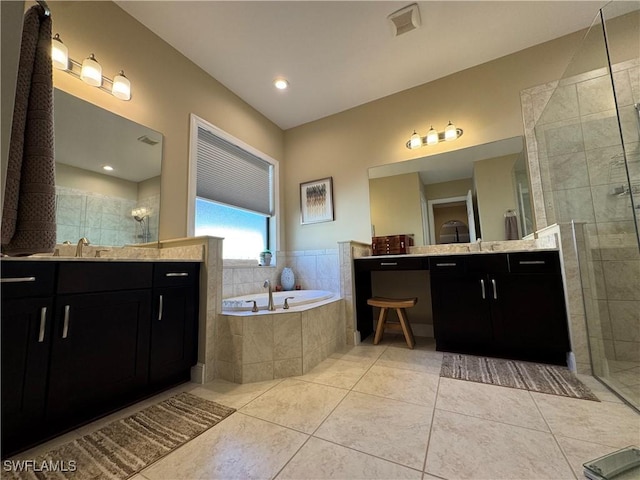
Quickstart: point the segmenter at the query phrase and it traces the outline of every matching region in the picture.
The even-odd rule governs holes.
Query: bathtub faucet
[[[273,293],[271,284],[269,280],[265,280],[263,287],[268,289],[268,310],[271,311],[275,311],[276,309],[274,305],[273,297]]]

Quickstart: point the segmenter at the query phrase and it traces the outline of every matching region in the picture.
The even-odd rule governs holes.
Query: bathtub
[[[331,299],[336,295],[333,292],[321,290],[294,290],[290,291],[285,291],[273,292],[273,299],[276,310],[281,313],[286,312],[283,308],[285,298],[289,298],[288,303],[291,309],[298,311],[302,310],[301,306],[310,306]],[[225,299],[222,302],[222,307],[223,313],[244,312],[251,312],[253,307],[253,301],[256,301],[259,310],[267,312],[268,302],[268,293],[263,293],[247,295]]]
[[[216,371],[216,377],[236,383],[249,383],[301,375],[309,371],[334,352],[346,344],[345,314],[344,303],[340,295],[321,290],[273,292],[276,311],[267,311],[268,293],[223,299],[223,311],[217,317],[214,367]],[[282,306],[286,297],[294,297],[290,301],[290,309],[284,310]],[[254,299],[260,307],[259,312],[251,312]]]

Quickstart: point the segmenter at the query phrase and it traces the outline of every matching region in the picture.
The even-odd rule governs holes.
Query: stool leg
[[[415,341],[412,330],[407,318],[406,314],[406,310],[403,308],[396,309],[400,322],[405,338],[407,344],[410,349],[414,349]]]
[[[386,319],[388,311],[387,307],[382,307],[380,311],[378,322],[373,343],[376,345],[378,344],[382,337],[385,326]]]

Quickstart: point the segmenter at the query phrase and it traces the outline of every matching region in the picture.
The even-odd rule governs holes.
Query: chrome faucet
[[[275,311],[276,309],[274,305],[273,297],[273,293],[271,284],[269,280],[265,280],[264,284],[263,285],[264,288],[268,288],[268,310],[271,311]]]
[[[89,240],[85,237],[83,237],[78,241],[76,250],[75,257],[81,258],[82,256],[82,252],[83,246],[87,246],[91,244],[90,243]]]

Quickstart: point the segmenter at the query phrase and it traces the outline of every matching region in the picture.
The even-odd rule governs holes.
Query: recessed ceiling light
[[[102,166],[103,170],[108,171],[112,171],[115,169],[112,166],[108,165],[104,165]]]
[[[273,83],[276,88],[280,90],[284,90],[288,88],[289,84],[289,83],[286,79],[279,77],[281,78],[276,78]]]

